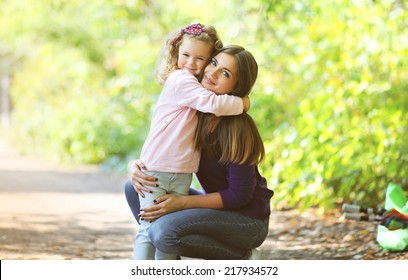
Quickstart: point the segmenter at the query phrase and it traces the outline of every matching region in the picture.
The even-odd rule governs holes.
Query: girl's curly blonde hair
[[[188,38],[197,40],[211,44],[212,48],[212,52],[210,56],[211,57],[219,50],[223,48],[223,44],[218,35],[216,29],[212,26],[208,25],[204,26],[199,23],[195,23],[171,33],[166,40],[165,44],[162,48],[159,58],[156,73],[156,77],[161,85],[165,82],[170,73],[177,69],[177,65],[179,48],[183,41],[183,39]]]

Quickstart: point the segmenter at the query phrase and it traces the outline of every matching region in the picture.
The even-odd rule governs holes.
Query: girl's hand
[[[143,192],[147,192],[151,193],[151,190],[150,190],[143,185],[146,185],[156,187],[158,186],[157,182],[157,178],[148,175],[142,172],[142,170],[147,170],[147,169],[143,163],[139,160],[133,160],[135,161],[130,161],[128,165],[128,171],[130,179],[134,188],[137,193],[143,197],[145,197]]]
[[[251,104],[250,100],[248,95],[242,98],[242,99],[244,107],[244,112],[248,112],[250,108]]]
[[[184,209],[186,196],[179,196],[171,194],[167,194],[155,200],[155,205],[150,206],[143,209],[141,209],[140,218],[147,221],[153,221],[159,218],[164,215],[177,211]]]

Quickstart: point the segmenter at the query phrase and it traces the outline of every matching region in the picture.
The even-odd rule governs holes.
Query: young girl
[[[159,188],[152,188],[140,198],[142,208],[153,205],[155,200],[165,194],[188,195],[189,188],[192,180],[192,173],[197,172],[201,153],[193,147],[193,139],[198,120],[196,111],[212,113],[218,116],[223,115],[237,115],[244,112],[244,102],[248,110],[249,104],[249,99],[243,99],[239,97],[226,95],[218,95],[206,89],[198,82],[197,78],[216,50],[223,47],[214,28],[210,26],[204,26],[200,24],[192,24],[174,34],[167,40],[158,70],[158,77],[160,81],[165,83],[153,115],[150,131],[141,152],[141,159],[149,168],[149,175],[155,176],[158,180]],[[134,259],[175,259],[176,256],[163,253],[155,249],[150,240],[148,233],[150,222],[141,219],[138,233],[135,240]],[[222,93],[227,93],[234,88],[225,87]]]

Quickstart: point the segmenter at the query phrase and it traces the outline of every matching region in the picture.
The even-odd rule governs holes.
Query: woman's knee
[[[134,195],[135,192],[137,194],[133,187],[132,183],[130,182],[132,181],[128,181],[125,183],[124,190],[126,196],[133,195]]]
[[[172,222],[168,220],[166,216],[165,216],[152,223],[149,229],[149,236],[151,241],[154,245],[157,248],[162,251],[167,252],[169,247],[173,245],[176,238],[176,236],[172,234],[175,234],[175,230],[172,226]]]
[[[138,195],[131,182],[132,181],[127,181],[125,184],[124,189],[124,193],[126,198],[128,202],[132,202],[133,205],[135,203],[139,205],[139,199]]]
[[[124,191],[126,199],[134,217],[139,224],[139,216],[138,216],[140,212],[140,203],[139,198],[137,193],[133,187],[130,181],[127,181],[124,187]]]

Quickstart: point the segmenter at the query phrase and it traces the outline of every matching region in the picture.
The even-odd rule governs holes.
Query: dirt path
[[[57,166],[35,159],[20,156],[8,146],[0,141],[0,259],[35,259],[48,260],[71,259],[131,259],[132,247],[136,227],[123,194],[123,185],[127,178],[121,175],[101,173],[95,166],[84,166],[73,168]],[[400,259],[408,260],[408,253],[390,253],[382,250],[375,241],[376,225],[370,223],[345,221],[340,218],[340,213],[318,217],[312,210],[300,214],[295,211],[274,211],[271,216],[269,237],[260,248],[269,259]]]
[[[0,142],[0,259],[131,259],[132,242],[136,229],[122,191],[122,187],[126,178],[118,175],[101,173],[95,166],[85,166],[74,168],[61,167],[36,159],[19,156],[5,144]]]

